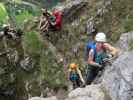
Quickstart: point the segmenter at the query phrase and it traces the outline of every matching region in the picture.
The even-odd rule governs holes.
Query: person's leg
[[[96,67],[94,69],[94,77],[96,78],[98,74],[100,69]]]
[[[76,80],[77,87],[80,87],[80,82],[81,82],[79,78]]]
[[[95,84],[99,83],[100,82],[101,82],[102,70],[100,68],[96,68],[95,71],[94,75],[95,73],[95,78],[93,82]]]
[[[95,71],[93,67],[94,66],[89,66],[87,70],[86,81],[87,86],[88,85],[92,83],[91,82],[94,80],[95,76],[95,72],[93,71]]]
[[[76,80],[72,82],[73,86],[73,89],[76,89],[78,87],[77,84]]]
[[[43,34],[47,37],[49,37],[49,32],[47,31]]]
[[[49,32],[47,31],[43,31],[45,32],[39,33],[43,36],[41,37],[48,38],[49,38]]]

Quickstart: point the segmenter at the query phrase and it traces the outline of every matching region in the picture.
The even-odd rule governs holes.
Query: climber
[[[70,66],[69,70],[67,71],[69,71],[68,76],[69,80],[73,83],[73,87],[74,89],[80,86],[81,85],[80,81],[81,83],[82,81],[82,85],[85,85],[85,82],[82,75],[80,70],[77,64],[73,63],[71,63]]]
[[[57,9],[55,9],[51,12],[46,9],[42,9],[43,14],[42,15],[40,19],[40,21],[39,28],[41,33],[45,33],[46,36],[49,36],[48,32],[49,34],[49,31],[53,31],[57,30],[61,28],[61,12]]]
[[[42,9],[42,16],[40,18],[39,29],[41,34],[43,35],[44,34],[46,36],[50,36],[48,34],[49,20],[48,21],[49,16],[51,16],[50,12],[47,11],[47,9],[43,9],[42,7],[41,11]]]
[[[95,38],[95,42],[92,46],[89,52],[88,57],[88,65],[86,79],[86,84],[91,84],[91,83],[95,78],[97,75],[99,71],[99,68],[100,70],[103,66],[101,64],[102,60],[106,57],[107,53],[107,49],[109,52],[109,56],[112,57],[117,55],[118,51],[117,49],[108,43],[106,41],[106,35],[103,33],[97,33],[96,37]]]

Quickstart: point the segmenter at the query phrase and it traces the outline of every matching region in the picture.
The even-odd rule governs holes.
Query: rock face
[[[103,92],[100,87],[101,87],[100,83],[99,85],[92,85],[88,86],[85,88],[78,88],[75,90],[71,92],[70,93],[68,96],[68,100],[106,100],[104,99],[105,97],[105,96]]]
[[[125,52],[123,55],[119,56],[119,58],[113,63],[113,67],[112,65],[109,69],[107,69],[104,75],[105,76],[104,79],[105,86],[109,92],[110,96],[115,100],[132,100],[133,98],[132,96],[133,92],[132,90],[133,86],[133,67],[132,69],[133,64],[132,60],[133,54],[133,52]]]
[[[112,98],[114,99],[112,100],[132,100],[133,98],[133,67],[132,69],[133,63],[132,59],[133,57],[133,51],[131,51],[125,52],[128,50],[128,41],[132,36],[133,38],[133,32],[128,32],[130,33],[126,33],[122,35],[119,42],[120,46],[121,49],[126,50],[126,51],[121,53],[117,59],[113,64],[113,65],[108,67],[104,74],[104,78],[103,81],[104,85]]]
[[[47,98],[36,97],[33,97],[27,100],[57,100],[55,96]]]
[[[67,1],[63,4],[59,5],[56,7],[54,8],[58,8],[62,11],[62,15],[65,16],[65,19],[68,18],[72,17],[74,14],[78,12],[78,10],[79,10],[87,4],[87,0],[69,0]]]
[[[0,47],[0,93],[3,95],[13,95],[15,91],[15,84],[14,84],[16,80],[16,75],[15,71],[17,70],[15,70],[17,63],[18,59],[19,61],[19,57],[18,54],[19,56],[18,50],[20,50],[16,47],[15,47],[17,43],[18,42],[16,42],[9,40],[5,39],[7,38],[2,38],[0,41],[1,42]],[[9,45],[10,42],[10,47]]]
[[[90,34],[95,31],[94,24],[93,20],[94,22],[94,20],[93,17],[91,18],[87,21],[86,28],[87,34]]]
[[[26,58],[20,62],[21,67],[25,70],[27,71],[31,70],[34,66],[34,61],[31,61],[33,60],[29,57]]]
[[[122,34],[119,41],[119,45],[121,50],[125,51],[129,50],[129,45],[128,44],[130,39],[133,38],[133,32],[130,32]]]

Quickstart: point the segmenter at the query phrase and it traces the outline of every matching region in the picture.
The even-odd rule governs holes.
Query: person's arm
[[[42,30],[40,31],[44,31],[47,30],[48,22],[46,19],[43,25],[42,25],[40,29]]]
[[[101,65],[97,63],[93,60],[94,58],[94,52],[92,48],[89,53],[88,60],[88,64],[98,67],[101,67]]]
[[[80,79],[82,82],[82,83],[86,83],[85,82],[83,78],[82,74],[79,68],[77,68],[77,71],[79,75]]]
[[[116,56],[118,53],[118,49],[117,49],[108,43],[104,43],[104,45],[105,49],[109,50],[110,53],[114,56]]]
[[[38,25],[39,29],[41,29],[42,23],[42,15],[40,18],[39,27]]]
[[[46,29],[48,25],[48,22],[46,18],[45,17],[41,17],[40,19],[39,28],[40,31],[44,31],[48,29]]]
[[[47,14],[48,18],[50,16],[52,16],[52,12],[48,11],[47,10]]]

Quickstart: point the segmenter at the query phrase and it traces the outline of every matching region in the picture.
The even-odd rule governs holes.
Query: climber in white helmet
[[[87,61],[88,65],[86,79],[86,84],[91,84],[91,83],[95,78],[97,75],[99,71],[99,67],[100,68],[102,67],[101,63],[104,58],[106,57],[107,52],[108,50],[111,57],[112,55],[112,57],[116,55],[117,55],[118,51],[116,48],[111,45],[112,44],[107,43],[106,35],[104,33],[100,32],[101,33],[97,33],[97,35],[95,37],[95,43],[92,45],[88,55],[88,59]]]

